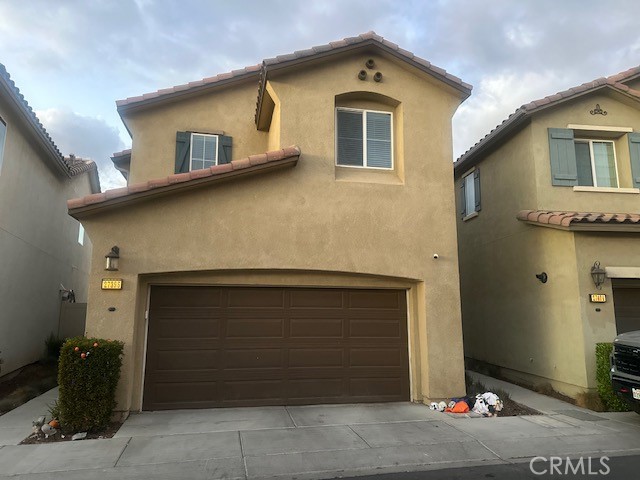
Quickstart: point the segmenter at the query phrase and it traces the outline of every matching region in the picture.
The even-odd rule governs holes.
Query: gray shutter
[[[460,200],[461,210],[460,212],[463,217],[466,215],[466,197],[465,186],[466,182],[465,177],[461,177],[461,184],[460,189],[461,187]]]
[[[190,146],[191,132],[177,132],[176,141],[175,171],[175,173],[184,173],[189,171],[190,167]]]
[[[573,138],[573,130],[567,129],[548,128],[552,184],[558,186],[574,186],[578,184],[578,179],[575,150]]]
[[[479,167],[476,167],[474,174],[474,184],[475,206],[475,211],[478,212],[481,210],[481,205],[480,182],[480,172]]]
[[[218,164],[226,164],[231,162],[232,158],[232,137],[220,135],[218,138]]]
[[[640,133],[636,132],[628,133],[630,156],[631,163],[632,181],[632,185],[636,188],[640,188]]]
[[[363,166],[363,116],[361,112],[357,112],[338,110],[337,113],[337,165]]]

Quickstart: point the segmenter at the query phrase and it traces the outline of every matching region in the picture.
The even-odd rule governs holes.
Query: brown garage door
[[[397,401],[409,400],[409,379],[405,290],[322,289],[309,288],[154,286],[151,291],[143,405],[144,410],[238,406]]]
[[[613,279],[613,292],[615,313],[617,333],[625,333],[631,331],[640,330],[640,280],[632,279]]]

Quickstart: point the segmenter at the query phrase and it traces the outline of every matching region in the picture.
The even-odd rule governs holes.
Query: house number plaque
[[[590,294],[590,302],[593,303],[606,303],[606,294]]]
[[[122,279],[102,279],[101,285],[101,289],[104,290],[121,290],[122,288]]]

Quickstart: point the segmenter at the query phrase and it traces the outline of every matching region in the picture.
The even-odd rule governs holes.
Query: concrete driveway
[[[548,409],[545,415],[521,417],[487,418],[462,418],[431,411],[426,406],[408,403],[215,409],[132,414],[114,438],[31,446],[7,445],[0,447],[0,478],[39,479],[51,478],[78,479],[141,479],[294,478],[318,478],[523,462],[534,456],[569,455],[619,455],[640,453],[640,416],[633,413],[596,414],[532,393],[526,402],[535,407],[536,402]]]

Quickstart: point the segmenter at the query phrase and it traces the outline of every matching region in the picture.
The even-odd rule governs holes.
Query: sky
[[[131,140],[116,111],[115,101],[256,64],[268,58],[372,31],[474,85],[472,96],[461,105],[453,119],[455,159],[524,103],[640,64],[640,30],[637,18],[637,0],[302,0],[176,0],[0,0],[0,60],[62,152],[94,160],[98,165],[103,190],[123,186],[125,182],[109,161],[112,153],[131,147]]]

